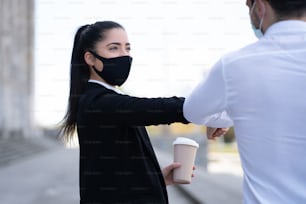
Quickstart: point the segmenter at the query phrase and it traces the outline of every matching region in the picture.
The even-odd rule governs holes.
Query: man
[[[224,56],[215,64],[207,78],[198,85],[184,103],[184,115],[190,121],[201,125],[206,121],[207,116],[220,112],[226,111],[233,123],[244,172],[243,199],[244,204],[299,204],[306,203],[306,163],[305,159],[306,153],[306,0],[247,0],[246,4],[249,8],[250,17],[256,36],[261,37],[258,41],[245,47],[240,50]]]

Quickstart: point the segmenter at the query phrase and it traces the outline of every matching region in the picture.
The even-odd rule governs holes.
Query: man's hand
[[[207,135],[207,138],[213,140],[215,140],[216,137],[219,137],[225,134],[226,134],[226,132],[230,129],[228,128],[217,128],[207,127],[206,131]]]

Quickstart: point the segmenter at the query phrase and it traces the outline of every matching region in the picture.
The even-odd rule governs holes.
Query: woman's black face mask
[[[112,85],[114,85],[121,86],[127,79],[128,78],[132,62],[132,57],[128,56],[123,56],[112,58],[105,58],[100,56],[91,50],[90,53],[92,54],[103,63],[103,69],[102,71],[98,71],[95,67],[93,67],[96,73],[108,83]]]

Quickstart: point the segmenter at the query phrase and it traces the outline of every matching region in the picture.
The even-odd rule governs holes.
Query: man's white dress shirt
[[[204,124],[207,117],[212,114],[225,111],[233,122],[244,173],[243,192],[243,199],[245,204],[306,204],[306,198],[306,22],[291,20],[276,23],[270,26],[263,37],[255,43],[222,57],[214,66],[207,78],[200,83],[186,100],[184,106],[184,115],[189,121],[199,124]]]

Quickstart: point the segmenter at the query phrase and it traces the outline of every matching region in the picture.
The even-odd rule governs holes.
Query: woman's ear
[[[90,52],[86,51],[84,54],[84,59],[87,64],[92,67],[93,66],[95,65],[95,61],[96,59]]]

